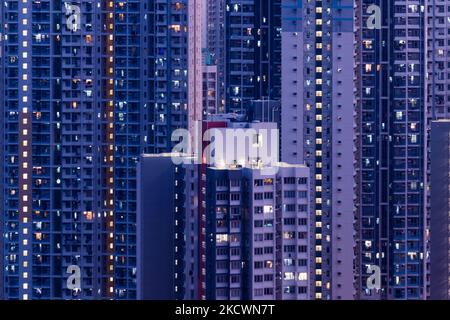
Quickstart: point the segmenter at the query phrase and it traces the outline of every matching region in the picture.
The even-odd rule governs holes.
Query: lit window
[[[305,272],[300,272],[298,275],[298,280],[301,281],[306,281],[308,278],[308,274]]]
[[[217,234],[216,237],[216,243],[218,244],[223,243],[227,243],[228,241],[228,234]]]
[[[292,272],[285,272],[284,275],[284,280],[294,280],[295,278],[294,273]]]

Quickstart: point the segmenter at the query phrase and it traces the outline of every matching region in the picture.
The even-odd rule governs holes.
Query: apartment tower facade
[[[21,0],[2,5],[1,27],[2,39],[1,82],[2,182],[1,186],[2,216],[5,236],[2,258],[5,299],[136,299],[136,168],[141,153],[166,151],[172,149],[171,132],[178,128],[187,128],[189,95],[188,88],[188,55],[188,1],[119,1],[111,0],[85,1],[33,1]],[[80,270],[80,288],[74,288],[66,282],[73,269]],[[195,92],[199,92],[196,102],[201,105],[202,80],[198,80]],[[201,59],[201,48],[196,48],[196,60]],[[201,67],[194,74],[202,76]]]
[[[428,231],[426,195],[427,184],[426,91],[425,83],[426,71],[426,39],[425,1],[368,2],[363,1],[358,3],[356,10],[358,53],[357,67],[358,87],[357,93],[358,107],[358,218],[357,287],[357,296],[361,299],[425,299],[427,295],[427,262],[428,258],[427,237]],[[371,265],[378,267],[381,273],[381,287],[377,290],[367,289],[368,269]]]
[[[328,2],[322,1],[305,1],[283,0],[282,5],[282,99],[281,117],[282,129],[281,138],[282,162],[304,164],[310,168],[311,216],[311,259],[312,267],[311,299],[354,299],[354,243],[355,183],[354,169],[356,160],[355,147],[356,132],[354,91],[354,35],[353,2],[344,0]]]

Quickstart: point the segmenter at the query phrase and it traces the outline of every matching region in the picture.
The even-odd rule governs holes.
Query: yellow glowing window
[[[317,121],[321,121],[322,119],[322,115],[316,115],[316,119]]]
[[[316,25],[322,25],[322,19],[316,19]]]
[[[322,97],[322,91],[316,91],[316,97]]]
[[[316,84],[318,85],[322,85],[322,79],[316,79]]]
[[[322,31],[316,31],[316,37],[322,37]]]
[[[367,49],[371,49],[372,47],[372,41],[370,40],[364,40],[363,43],[365,48]]]
[[[320,174],[316,174],[316,180],[322,180],[322,175]]]
[[[86,211],[86,219],[88,220],[92,220],[93,218],[93,212],[92,211],[88,211],[87,213]]]
[[[316,73],[321,73],[322,71],[322,67],[316,67]]]
[[[316,61],[322,61],[322,55],[316,55]]]

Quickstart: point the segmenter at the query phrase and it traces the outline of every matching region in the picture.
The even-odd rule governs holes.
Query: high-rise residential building
[[[204,36],[205,30],[204,30],[206,19],[206,5],[204,0],[187,0],[188,12],[188,84],[188,128],[192,138],[191,143],[195,144],[195,140],[200,139],[196,135],[196,125],[203,119],[204,101],[204,72],[205,68],[204,63],[204,50],[206,46],[206,36]]]
[[[450,22],[447,17],[449,2],[445,1],[434,0],[426,2],[427,19],[426,23],[427,47],[427,101],[429,117],[432,119],[437,119],[450,118],[450,109],[448,106],[450,99],[448,83],[450,79],[450,76],[447,71],[449,67],[447,60],[450,44],[450,38],[448,31],[450,28]]]
[[[113,240],[110,231],[113,226],[111,211],[112,200],[111,181],[107,178],[114,173],[106,169],[112,161],[114,120],[112,95],[113,47],[106,45],[112,38],[109,1],[101,1],[97,7],[90,1],[80,1],[75,4],[58,1],[12,1],[2,7],[1,25],[2,43],[2,100],[2,158],[1,209],[4,226],[3,263],[4,297],[8,299],[88,299],[112,296],[114,279]],[[80,288],[69,288],[67,270],[74,265],[80,270]]]
[[[185,241],[189,241],[189,237],[185,237],[185,213],[185,194],[189,185],[185,185],[187,171],[192,167],[174,163],[174,158],[179,157],[189,162],[190,158],[173,154],[162,154],[158,155],[142,155],[138,165],[138,189],[137,230],[137,299],[142,300],[180,300],[184,298],[185,270]]]
[[[356,283],[357,297],[361,299],[425,299],[427,295],[427,262],[428,258],[427,237],[427,206],[426,189],[427,185],[426,95],[425,81],[426,73],[426,13],[424,1],[409,1],[379,2],[363,1],[357,2],[356,15],[357,65],[358,147],[357,238]],[[367,279],[370,275],[367,270],[372,267],[379,267],[381,272],[381,287],[377,290],[367,289]]]
[[[187,240],[186,245],[186,269],[185,298],[191,300],[207,300],[206,257],[207,239],[206,222],[207,218],[206,203],[206,197],[207,187],[206,182],[207,168],[216,164],[232,164],[261,163],[267,165],[278,162],[278,148],[274,147],[278,140],[278,135],[271,136],[277,127],[275,123],[249,123],[235,114],[214,114],[209,116],[203,122],[201,128],[201,135],[204,139],[201,148],[203,153],[197,161],[198,165],[194,166],[186,177],[186,203],[185,207],[186,213],[186,221],[185,236]],[[238,151],[251,145],[258,150],[256,157],[254,153],[243,154]],[[207,150],[212,151],[212,140],[217,142],[214,158]],[[220,149],[223,145],[227,150]]]
[[[109,186],[104,192],[108,195],[109,219],[106,223],[110,229],[108,235],[113,242],[107,246],[114,249],[109,254],[108,259],[114,259],[114,264],[109,267],[109,279],[113,282],[109,290],[113,293],[112,297],[119,299],[136,299],[136,212],[137,208],[136,173],[139,156],[148,148],[152,148],[151,130],[154,123],[149,115],[152,105],[148,100],[154,96],[151,87],[151,81],[147,81],[156,63],[152,56],[148,61],[147,56],[154,43],[151,33],[155,25],[142,23],[150,18],[151,22],[160,20],[152,20],[154,12],[151,4],[135,0],[126,2],[120,1],[105,1],[100,4],[108,10],[104,16],[108,18],[106,28],[110,29],[106,43],[99,43],[101,50],[112,51],[107,60],[110,64],[106,66],[109,76],[105,94],[109,96],[109,106],[108,115],[110,123],[105,124],[105,128],[114,128],[105,137],[111,141],[107,147],[108,155],[104,164],[104,170],[107,174],[103,177],[101,183],[105,183]],[[105,26],[96,24],[95,28],[105,28]]]
[[[149,1],[149,14],[147,18],[149,22],[149,69],[148,73],[149,83],[149,94],[148,117],[151,124],[149,128],[149,149],[145,152],[152,153],[169,152],[172,148],[171,133],[178,128],[187,127],[188,117],[188,93],[187,89],[189,76],[192,80],[198,73],[198,69],[193,70],[188,75],[188,15],[187,0],[173,2],[166,0]],[[195,12],[191,11],[193,21],[195,21]],[[194,98],[196,90],[192,90],[191,94]],[[199,57],[191,57],[195,60]],[[190,45],[199,47],[194,44]]]
[[[204,187],[206,182],[204,178],[204,173],[207,167],[203,164],[192,164],[187,163],[183,167],[185,171],[184,192],[184,237],[185,241],[184,246],[185,250],[184,255],[184,300],[204,300],[205,280],[204,268],[205,262],[203,259],[205,256],[204,242],[205,236],[204,224],[205,226]]]
[[[354,299],[354,252],[355,178],[354,171],[356,158],[355,149],[356,129],[354,91],[354,10],[352,1],[342,0],[335,2],[282,0],[282,105],[281,113],[282,133],[282,162],[304,164],[310,168],[311,216],[312,240],[310,248],[311,261],[314,271],[314,278],[311,282],[311,296],[317,299]]]
[[[237,166],[211,167],[207,169],[206,178],[206,299],[225,300],[238,300],[242,299],[259,300],[286,300],[309,299],[310,284],[311,279],[309,257],[309,189],[308,185],[309,169],[300,165],[278,164],[276,172],[270,174],[266,173],[259,167],[243,167]]]
[[[281,13],[281,0],[254,0],[255,22],[254,32],[255,38],[255,87],[254,100],[261,100],[266,99],[278,101],[281,99],[281,30],[282,26]]]
[[[172,153],[155,155],[142,155],[138,165],[137,260],[138,299],[174,300],[221,299],[282,299],[293,300],[310,298],[310,284],[312,272],[309,256],[310,237],[309,208],[309,169],[302,165],[275,164],[271,167],[258,165],[244,167],[237,165],[211,166],[201,171],[201,166],[194,163],[195,158]],[[199,218],[202,213],[201,207],[205,212],[203,225]],[[204,241],[199,229],[204,228]]]
[[[427,194],[427,228],[431,228],[431,207],[432,205],[430,191],[431,157],[430,142],[431,128],[431,121],[439,119],[450,119],[450,109],[447,107],[450,100],[450,88],[449,84],[450,76],[448,72],[450,66],[447,61],[449,55],[450,37],[449,31],[450,27],[450,22],[447,16],[450,4],[448,1],[432,1],[426,2],[426,44],[425,42],[427,56],[426,63],[426,105],[427,119],[426,123],[427,137],[427,182],[426,186]],[[428,271],[431,277],[431,261],[434,255],[431,253],[431,257],[427,262]],[[431,251],[430,240],[427,245],[426,250]],[[427,296],[434,293],[428,291]]]
[[[245,113],[250,106],[252,100],[265,98],[279,101],[281,93],[281,0],[263,0],[259,1],[253,0],[225,0],[224,29],[225,34],[224,38],[225,53],[223,57],[224,61],[224,70],[225,104],[227,112],[236,112]]]
[[[206,18],[207,42],[206,51],[211,60],[210,65],[215,65],[217,69],[217,94],[218,108],[221,112],[225,112],[225,32],[225,12],[226,0],[206,0],[206,4],[207,8],[206,13]]]
[[[430,156],[431,162],[430,189],[431,197],[430,230],[431,240],[430,285],[430,298],[434,300],[450,300],[450,198],[450,120],[432,121],[431,126],[430,148],[431,152]]]
[[[98,299],[103,298],[136,299],[136,167],[141,153],[166,151],[172,149],[171,132],[175,129],[188,127],[189,78],[194,79],[188,72],[188,5],[195,2],[158,0],[148,2],[136,0],[126,1],[104,0],[44,1],[11,1],[2,7],[1,24],[1,97],[2,168],[1,203],[4,237],[2,260],[5,299]],[[80,288],[74,288],[66,282],[73,267],[80,269]],[[202,105],[202,81],[198,80],[194,92],[198,92],[194,105]],[[191,55],[193,66],[201,57],[201,47],[195,46],[196,57]],[[202,78],[202,68],[196,68],[196,74]]]
[[[206,51],[211,55],[212,64],[217,65],[219,111],[246,113],[251,105],[251,101],[265,99],[279,101],[281,97],[281,0],[207,0],[207,27],[208,33]]]

